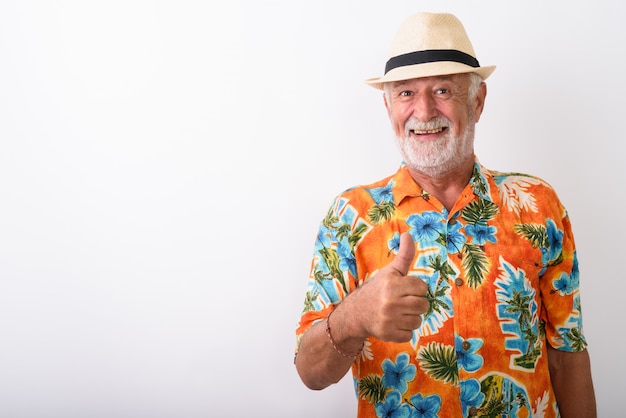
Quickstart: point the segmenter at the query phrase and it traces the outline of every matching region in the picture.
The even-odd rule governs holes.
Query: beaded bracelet
[[[329,322],[332,311],[326,319],[326,332],[328,336],[330,342],[335,350],[343,356],[347,358],[356,359],[356,358],[361,352],[364,346],[364,343],[362,344],[360,349],[359,350],[356,354],[352,355],[346,353],[338,347],[333,337],[332,338],[331,330]]]

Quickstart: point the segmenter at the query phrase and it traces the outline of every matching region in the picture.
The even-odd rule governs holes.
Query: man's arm
[[[397,255],[391,263],[379,270],[377,274],[360,287],[348,295],[335,309],[329,319],[330,332],[332,336],[333,343],[327,334],[327,321],[322,321],[309,328],[304,334],[300,343],[295,363],[298,373],[307,387],[318,390],[337,382],[346,374],[355,359],[351,355],[356,354],[370,335],[383,341],[405,342],[412,338],[413,330],[420,326],[422,319],[421,315],[428,310],[429,303],[425,297],[429,286],[419,278],[407,275],[413,260],[415,249],[415,245],[409,233],[403,233]]]
[[[580,352],[570,352],[562,351],[552,348],[548,343],[548,359],[551,378],[561,416],[564,418],[577,417],[593,418],[597,417],[596,403],[591,373],[590,362],[588,351],[584,350]]]
[[[320,390],[339,381],[347,372],[355,360],[355,357],[347,357],[335,349],[329,339],[326,331],[327,323],[325,319],[309,328],[302,338],[295,362],[296,367],[301,379],[305,385],[311,389]],[[333,312],[329,322],[333,339],[335,343],[344,353],[357,354],[361,348],[367,336],[350,336],[356,334],[356,330],[350,330],[348,324],[355,322],[348,319],[352,296],[350,294]]]

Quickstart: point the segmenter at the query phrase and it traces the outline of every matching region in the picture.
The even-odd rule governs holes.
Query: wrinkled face
[[[468,74],[456,74],[451,76],[428,77],[389,83],[385,88],[385,102],[400,151],[408,167],[432,177],[439,177],[474,158],[474,127],[481,114],[487,87],[482,83],[475,96],[470,98],[468,93],[470,83]]]

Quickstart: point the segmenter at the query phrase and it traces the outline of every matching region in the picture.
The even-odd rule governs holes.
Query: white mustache
[[[450,122],[447,118],[441,117],[431,120],[427,122],[422,122],[412,116],[405,124],[405,136],[408,136],[410,131],[427,132],[431,131],[434,132],[439,131],[450,126]]]

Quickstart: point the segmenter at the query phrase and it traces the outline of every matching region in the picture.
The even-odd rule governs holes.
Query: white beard
[[[457,168],[467,161],[468,157],[473,156],[474,128],[475,124],[470,122],[465,131],[459,137],[454,137],[449,130],[444,136],[434,141],[421,142],[412,138],[409,133],[412,129],[427,130],[435,129],[439,127],[450,127],[450,122],[445,118],[438,118],[427,123],[420,122],[414,118],[410,118],[405,125],[405,138],[396,137],[396,141],[406,165],[415,170],[423,173],[431,177],[439,177]]]

